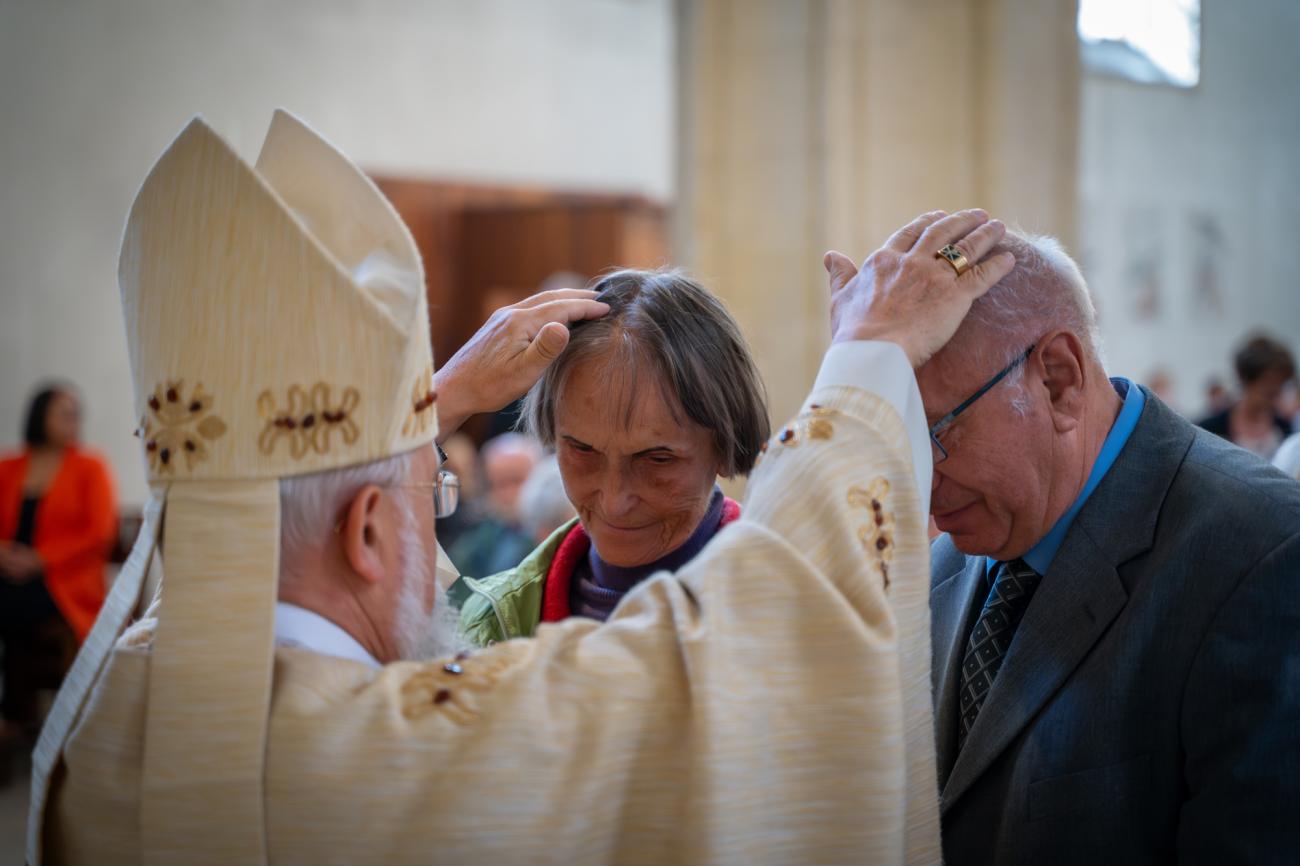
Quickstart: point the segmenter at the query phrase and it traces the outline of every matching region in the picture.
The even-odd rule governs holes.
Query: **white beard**
[[[404,660],[417,660],[450,656],[472,647],[460,631],[459,610],[450,604],[442,587],[437,584],[427,551],[414,523],[414,515],[408,514],[401,529],[401,540],[406,574],[400,593],[397,615],[395,640],[400,658]],[[424,614],[424,591],[432,583],[435,594],[432,611]]]

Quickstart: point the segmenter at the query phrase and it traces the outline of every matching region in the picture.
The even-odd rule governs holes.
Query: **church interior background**
[[[1096,299],[1109,367],[1154,386],[1181,412],[1201,414],[1209,379],[1230,383],[1232,348],[1257,329],[1300,349],[1300,295],[1290,230],[1300,224],[1300,52],[1300,5],[1290,0],[672,0],[283,0],[0,0],[0,381],[0,445],[17,439],[31,386],[48,377],[69,380],[83,392],[85,440],[109,456],[126,514],[145,499],[116,279],[119,234],[140,177],[190,116],[201,113],[249,157],[276,106],[304,117],[370,172],[409,224],[425,257],[435,356],[446,359],[492,310],[560,280],[584,280],[615,266],[683,266],[714,288],[736,315],[757,355],[778,420],[797,408],[828,340],[821,253],[834,247],[862,259],[898,224],[922,210],[979,206],[1024,229],[1056,235],[1079,258]],[[0,866],[20,862],[27,791],[20,772],[0,789]]]

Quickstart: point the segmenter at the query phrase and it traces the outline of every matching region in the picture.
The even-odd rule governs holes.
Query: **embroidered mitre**
[[[28,858],[40,862],[41,822],[51,772],[92,687],[140,600],[145,574],[165,540],[165,563],[146,714],[141,834],[148,863],[187,862],[175,839],[231,862],[265,863],[263,779],[273,660],[273,621],[279,571],[280,478],[366,463],[429,445],[438,431],[427,303],[419,251],[394,209],[349,160],[299,120],[280,110],[274,117],[256,165],[249,165],[199,118],[192,120],[153,166],[131,208],[122,242],[119,276],[143,450],[152,490],[139,538],[56,702],[35,753]],[[212,802],[222,802],[239,814],[222,827],[205,820]]]
[[[119,272],[142,440],[152,481],[275,478],[366,462],[403,452],[433,439],[436,429],[427,307],[420,255],[400,218],[374,185],[339,152],[288,113],[277,112],[256,166],[249,166],[200,119],[193,120],[160,158],[145,181],[130,212],[122,246]]]

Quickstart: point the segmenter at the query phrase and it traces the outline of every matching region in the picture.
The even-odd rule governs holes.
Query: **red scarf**
[[[587,555],[591,546],[590,538],[580,522],[575,524],[559,545],[545,578],[541,614],[541,622],[556,622],[570,617],[570,591],[573,577],[578,566]],[[738,519],[741,513],[741,505],[729,498],[724,498],[722,516],[719,523],[719,529]]]

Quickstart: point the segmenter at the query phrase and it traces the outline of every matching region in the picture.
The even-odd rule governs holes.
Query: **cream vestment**
[[[628,595],[606,625],[575,618],[464,658],[382,666],[273,643],[280,477],[372,461],[431,443],[437,424],[419,256],[396,215],[360,172],[304,125],[278,112],[256,167],[247,166],[201,121],[192,122],[155,165],[131,212],[123,245],[121,279],[145,449],[155,493],[137,546],[57,702],[36,752],[28,860],[51,864],[672,863],[939,863],[940,856],[929,671],[928,546],[908,429],[891,399],[831,381],[817,385],[799,415],[774,436],[751,480],[744,514],[677,575],[659,574]],[[161,598],[139,622],[128,624],[149,561],[165,553]],[[916,392],[909,368],[897,362],[879,372],[898,391]],[[165,551],[155,550],[165,510]]]

